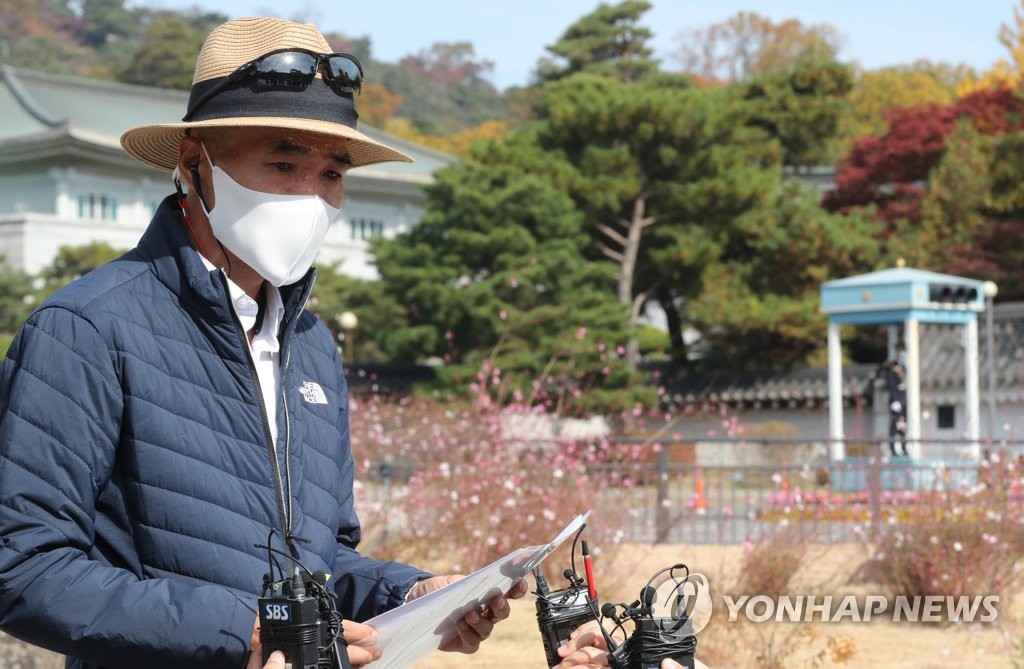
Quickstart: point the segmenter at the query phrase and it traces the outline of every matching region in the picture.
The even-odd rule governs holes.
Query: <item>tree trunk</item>
[[[665,312],[670,343],[670,354],[671,362],[674,367],[684,367],[688,361],[688,350],[685,342],[683,320],[681,315],[675,306],[672,291],[669,287],[663,286],[657,293],[657,299]]]
[[[641,196],[634,201],[634,207],[631,220],[626,223],[627,233],[626,242],[623,249],[618,285],[618,297],[621,304],[629,309],[629,325],[634,325],[639,315],[644,301],[643,297],[633,298],[634,278],[643,230],[653,223],[653,219],[644,217],[646,201],[645,197]],[[628,341],[626,348],[627,361],[630,369],[635,371],[639,358],[639,343],[636,336],[632,335]]]

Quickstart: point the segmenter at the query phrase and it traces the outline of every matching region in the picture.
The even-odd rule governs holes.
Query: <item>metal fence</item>
[[[1024,441],[982,444],[980,450],[965,441],[923,442],[917,452],[930,454],[928,458],[889,457],[886,442],[860,442],[848,444],[849,457],[833,462],[819,440],[797,443],[790,440],[775,442],[758,441],[758,463],[722,462],[723,458],[712,458],[717,464],[705,464],[699,452],[675,461],[670,443],[662,443],[653,463],[604,463],[591,466],[607,479],[611,475],[629,482],[635,522],[624,537],[630,541],[682,543],[737,543],[759,539],[785,525],[795,527],[806,540],[821,543],[857,542],[870,536],[871,530],[892,519],[906,519],[931,502],[936,492],[966,491],[978,485],[985,461],[1003,461],[1011,457],[1024,465]],[[742,450],[752,442],[723,439],[704,443],[704,456],[716,448]],[[803,462],[789,462],[782,452],[819,453]],[[968,456],[981,450],[983,461]]]
[[[845,444],[847,457],[833,462],[827,440],[753,440],[709,439],[698,442],[661,440],[648,458],[613,457],[617,450],[635,452],[637,445],[652,446],[649,442],[627,439],[614,440],[611,457],[586,465],[597,484],[592,490],[594,509],[613,507],[627,511],[632,521],[622,526],[623,540],[650,543],[730,544],[762,539],[786,525],[810,543],[854,543],[870,537],[871,530],[892,519],[905,520],[931,504],[937,491],[966,491],[977,485],[986,462],[1015,459],[1024,473],[1024,442],[983,443],[980,448],[963,441],[928,441],[911,450],[928,455],[920,458],[890,457],[887,442],[861,440]],[[370,496],[390,495],[407,481],[414,468],[383,464],[371,471],[377,484]]]

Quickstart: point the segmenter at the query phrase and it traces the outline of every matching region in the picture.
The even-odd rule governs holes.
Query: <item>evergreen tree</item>
[[[25,320],[36,302],[31,277],[26,273],[11,269],[0,256],[0,337],[10,337],[21,325]]]
[[[60,288],[77,279],[123,254],[124,250],[118,250],[103,242],[94,242],[85,245],[77,246],[61,246],[50,265],[43,269],[39,277],[43,280],[43,286],[41,292],[41,299],[45,298]]]
[[[162,14],[154,18],[142,36],[140,45],[126,65],[117,75],[120,80],[127,83],[185,90],[191,87],[197,57],[207,33],[200,31],[184,17],[176,14]]]
[[[822,213],[816,195],[792,180],[775,189],[767,201],[735,218],[723,233],[716,261],[706,265],[700,289],[688,303],[688,314],[695,329],[702,333],[701,348],[705,368],[741,370],[784,369],[807,364],[820,349],[828,320],[819,311],[819,290],[822,282],[875,269],[878,261],[877,224],[862,214],[848,216]]]
[[[614,5],[601,4],[594,12],[583,17],[567,29],[556,43],[546,48],[555,58],[542,59],[538,65],[536,75],[540,83],[550,82],[581,72],[588,72],[610,76],[625,82],[636,81],[657,70],[657,62],[652,59],[653,52],[647,44],[652,35],[651,31],[639,24],[640,17],[653,6],[645,0],[626,0]]]
[[[982,147],[992,147],[987,155],[987,169],[979,169],[964,175],[963,183],[955,184],[946,179],[949,190],[942,200],[951,204],[957,203],[960,219],[974,230],[968,242],[950,246],[948,250],[949,264],[946,269],[951,274],[994,280],[999,286],[999,299],[1010,301],[1024,299],[1024,130],[1013,130],[987,139],[979,138]],[[966,145],[959,149],[950,148],[967,157],[968,165],[961,166],[950,165],[950,177],[954,177],[953,170],[971,171],[975,150],[968,135]],[[973,225],[974,217],[979,208],[985,219],[976,229]],[[985,182],[991,186],[987,192],[978,193]],[[960,197],[965,201],[964,206],[957,202]]]
[[[744,84],[746,98],[750,107],[749,124],[762,128],[781,143],[784,150],[783,163],[788,166],[807,167],[834,163],[835,155],[830,149],[833,140],[838,137],[842,122],[852,114],[847,97],[853,87],[854,80],[851,69],[835,61],[812,58],[802,58],[789,68],[773,70]]]
[[[541,174],[570,195],[583,214],[589,258],[611,258],[617,267],[615,294],[630,323],[635,322],[647,300],[657,300],[667,314],[673,360],[684,365],[691,356],[685,345],[684,331],[696,327],[705,334],[702,345],[708,364],[798,364],[814,351],[818,341],[817,282],[873,261],[867,222],[852,224],[840,217],[825,224],[812,221],[819,212],[812,196],[780,184],[782,162],[789,155],[798,165],[813,162],[836,131],[851,80],[848,70],[838,64],[809,59],[743,86],[695,88],[687,76],[658,73],[652,60],[648,74],[637,79],[617,76],[615,48],[600,49],[590,40],[589,60],[577,59],[574,72],[549,77],[538,92],[534,118],[512,141],[492,146],[483,160]],[[777,276],[768,270],[759,250],[777,243],[806,248],[799,236],[809,230],[833,244],[812,248],[817,254],[806,271]],[[588,35],[618,35],[613,26],[599,30],[590,16],[576,24],[588,26]],[[772,247],[775,256],[796,264],[798,258]],[[643,39],[638,39],[630,53],[644,53]],[[627,359],[636,360],[637,344],[632,340]],[[735,344],[741,339],[751,344],[746,351]],[[594,16],[615,17],[619,14],[598,11]],[[790,327],[777,328],[780,319],[790,321]],[[767,276],[776,280],[771,286],[761,285]]]
[[[544,178],[512,166],[465,162],[440,170],[436,183],[428,188],[427,215],[413,230],[392,240],[375,240],[373,248],[387,292],[408,307],[412,324],[432,326],[439,334],[432,349],[416,351],[417,356],[436,355],[455,365],[447,372],[453,380],[470,380],[485,357],[502,370],[511,388],[529,397],[535,381],[566,404],[560,408],[583,408],[582,401],[593,402],[605,407],[628,405],[632,395],[621,393],[634,382],[616,350],[628,335],[621,308],[605,289],[612,279],[609,266],[584,259],[578,250],[585,242],[581,215],[570,198]]]
[[[362,363],[395,362],[414,362],[425,352],[431,350],[435,335],[434,328],[427,326],[410,324],[406,306],[386,293],[384,283],[374,280],[363,280],[342,274],[337,265],[319,265],[317,279],[308,308],[319,316],[341,342],[345,335],[338,317],[348,310],[357,316],[359,325],[354,335],[355,341],[343,342],[347,346],[352,346],[355,362]]]
[[[538,145],[565,158],[572,168],[565,187],[586,215],[586,227],[596,248],[618,266],[616,294],[632,323],[640,314],[643,306],[666,281],[675,285],[681,271],[699,272],[699,264],[709,256],[690,258],[687,250],[702,247],[702,239],[714,240],[716,228],[763,197],[779,175],[770,168],[775,152],[762,133],[748,131],[726,91],[692,88],[687,78],[676,75],[651,76],[636,82],[624,82],[608,77],[583,72],[545,85],[536,129]],[[683,260],[684,255],[697,264],[667,266],[658,259]],[[678,351],[683,341],[682,330],[670,333]],[[630,360],[636,360],[636,342],[630,341]],[[674,255],[671,250],[678,245],[686,247]]]
[[[992,186],[989,163],[995,144],[994,137],[980,134],[968,119],[960,119],[946,140],[946,152],[930,173],[927,189],[922,201],[920,221],[915,230],[897,230],[890,241],[894,254],[905,259],[912,266],[931,267],[947,272],[958,258],[971,254],[966,250],[989,223],[988,208]]]
[[[85,45],[94,48],[98,48],[109,42],[127,38],[134,34],[138,18],[137,14],[132,10],[126,7],[124,0],[80,0],[80,4],[83,21],[82,25],[83,41]]]

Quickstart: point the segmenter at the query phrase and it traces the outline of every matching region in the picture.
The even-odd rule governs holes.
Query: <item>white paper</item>
[[[402,669],[440,646],[443,641],[456,635],[456,623],[474,609],[480,610],[497,595],[507,592],[516,580],[523,577],[539,564],[569,537],[577,532],[589,516],[589,512],[578,516],[553,540],[548,544],[517,549],[491,564],[449,585],[382,614],[365,622],[378,631],[378,647],[383,650],[382,658],[372,663],[373,669]]]

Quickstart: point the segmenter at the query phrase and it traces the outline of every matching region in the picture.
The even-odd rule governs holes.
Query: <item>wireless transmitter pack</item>
[[[541,634],[548,667],[554,667],[563,660],[556,651],[569,640],[571,633],[581,625],[597,618],[598,614],[596,593],[587,542],[583,540],[583,557],[588,579],[584,581],[575,571],[575,554],[576,542],[585,525],[578,532],[572,544],[573,566],[562,573],[569,583],[568,587],[552,592],[540,566],[536,567],[533,571],[537,586],[536,593],[536,606],[538,626]]]
[[[625,624],[632,622],[632,632],[624,643],[616,647],[608,634],[606,638],[610,651],[610,664],[613,669],[659,669],[661,661],[666,658],[671,658],[687,669],[694,669],[696,644],[696,639],[688,605],[692,606],[693,602],[688,602],[683,588],[689,577],[689,570],[685,564],[680,563],[661,570],[652,577],[641,591],[639,599],[631,604],[606,604],[602,609],[602,615],[615,621],[617,627],[625,633]],[[668,616],[655,615],[658,588],[672,579],[674,586],[668,594]]]
[[[351,669],[342,628],[342,618],[335,608],[333,598],[325,587],[328,576],[322,572],[311,572],[286,555],[288,562],[296,564],[290,576],[283,576],[278,582],[273,580],[275,564],[272,554],[282,552],[272,548],[267,545],[271,571],[264,576],[263,595],[258,601],[262,658],[264,665],[274,650],[281,650],[292,669]]]
[[[641,591],[639,599],[630,604],[607,603],[598,611],[597,595],[587,541],[582,542],[586,581],[578,576],[575,567],[576,543],[585,526],[577,532],[571,548],[572,567],[564,572],[569,587],[552,592],[540,568],[533,569],[537,585],[536,596],[537,619],[542,638],[548,667],[554,667],[562,661],[557,650],[567,643],[573,631],[591,620],[597,621],[609,649],[609,662],[612,669],[659,669],[662,659],[671,658],[687,669],[694,669],[695,662],[696,638],[690,614],[697,598],[689,599],[684,588],[690,576],[688,567],[681,562],[656,572]],[[601,623],[602,617],[613,620],[617,629],[627,641],[618,645]],[[664,606],[656,608],[659,588],[672,581]]]

